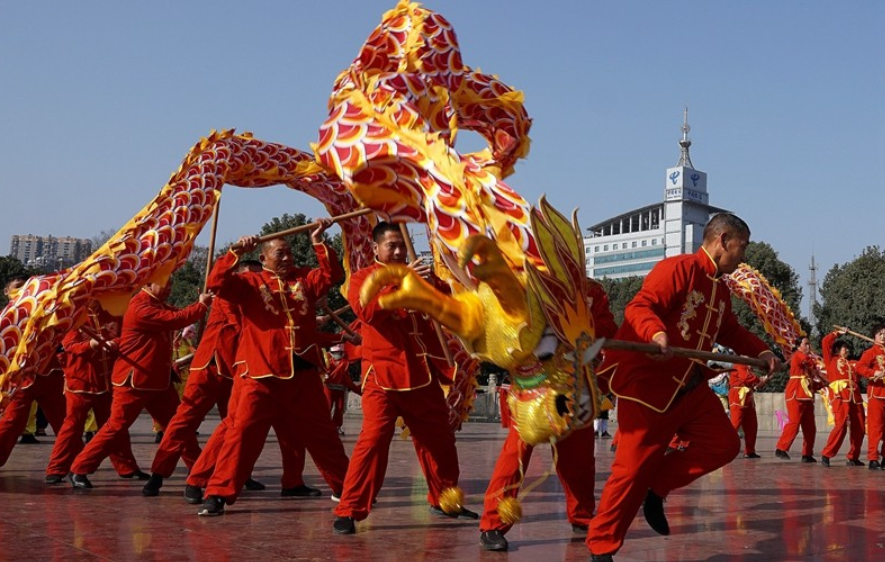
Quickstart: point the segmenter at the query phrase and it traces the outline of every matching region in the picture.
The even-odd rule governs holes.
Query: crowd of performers
[[[208,277],[207,292],[181,310],[166,303],[170,285],[147,284],[132,299],[123,319],[113,318],[95,305],[85,325],[68,333],[48,370],[17,391],[0,419],[0,466],[4,465],[26,424],[33,402],[38,402],[57,437],[46,470],[46,483],[92,488],[89,478],[108,456],[119,477],[144,480],[143,496],[156,496],[181,459],[189,470],[183,496],[203,516],[219,516],[236,501],[242,489],[264,488],[250,476],[272,427],[282,452],[282,496],[321,496],[301,479],[306,454],[310,454],[336,502],[332,532],[343,535],[356,533],[356,523],[368,518],[384,481],[390,445],[399,417],[406,423],[427,483],[429,511],[441,517],[479,521],[481,547],[504,552],[513,519],[500,513],[508,498],[516,497],[533,451],[511,425],[490,479],[481,516],[461,505],[446,509],[440,496],[459,485],[458,453],[443,390],[452,373],[430,318],[406,309],[383,310],[376,297],[361,305],[360,291],[369,274],[387,264],[406,264],[442,291],[449,290],[420,259],[410,263],[402,229],[383,221],[373,229],[375,264],[352,274],[347,298],[356,316],[355,335],[336,335],[318,330],[317,307],[345,274],[335,252],[321,241],[332,221],[323,218],[310,233],[319,266],[313,270],[295,265],[289,245],[281,238],[261,244],[258,262],[240,258],[257,247],[257,237],[244,237],[216,262]],[[618,399],[618,430],[613,441],[615,458],[597,506],[594,495],[595,463],[593,426],[582,427],[556,444],[556,470],[565,492],[569,524],[576,533],[586,534],[592,561],[612,560],[639,509],[655,532],[670,534],[663,503],[669,493],[726,464],[740,454],[739,428],[744,429],[744,458],[755,459],[756,419],[752,392],[782,365],[768,347],[736,321],[724,280],[741,262],[751,234],[747,224],[732,214],[718,214],[706,225],[702,246],[696,253],[664,259],[651,271],[617,327],[601,284],[589,283],[596,336],[658,345],[661,354],[651,355],[619,350],[606,351],[597,367],[600,387]],[[866,422],[869,433],[868,468],[885,469],[882,452],[885,416],[885,326],[875,328],[874,343],[857,362],[849,359],[849,344],[834,331],[822,340],[822,360],[812,354],[807,337],[795,343],[785,395],[788,419],[774,454],[785,460],[800,428],[803,434],[801,462],[814,463],[814,394],[825,387],[835,424],[820,459],[827,467],[849,435],[848,465],[859,465]],[[732,366],[726,400],[720,401],[708,382],[718,374],[702,362],[673,355],[670,345],[708,351],[717,343],[767,363],[769,372],[760,377],[742,365]],[[144,409],[164,431],[148,474],[142,471],[132,452],[128,430]],[[173,333],[205,318],[205,328],[193,355],[182,395],[173,387]],[[362,430],[349,459],[340,438],[346,391],[361,393]],[[197,440],[197,427],[216,405],[222,420],[201,450]],[[91,410],[100,429],[86,445],[82,437]],[[857,377],[868,378],[868,421]],[[361,383],[355,385],[348,369],[359,360]]]

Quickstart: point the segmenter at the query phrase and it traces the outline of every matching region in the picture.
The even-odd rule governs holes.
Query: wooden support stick
[[[835,329],[840,331],[844,330],[848,334],[852,335],[858,338],[872,343],[877,343],[874,339],[859,333],[851,330],[844,326],[834,325]]]
[[[448,346],[448,341],[444,334],[440,325],[437,321],[432,319],[431,321],[437,336],[442,346],[445,357],[449,367],[453,367],[455,364],[454,359]],[[405,242],[410,262],[414,262],[417,258],[417,255],[409,234],[407,226],[404,222],[399,224],[401,233]]]
[[[260,244],[268,241],[311,230],[317,227],[321,223],[317,222],[309,223],[274,233],[269,234],[258,237],[257,243]],[[365,215],[373,212],[373,209],[365,208],[359,210],[332,217],[331,220],[335,222]],[[235,244],[231,247],[235,249],[240,248],[239,244]]]
[[[327,304],[320,304],[322,310],[337,324],[349,335],[353,337],[358,337],[359,335],[350,328],[348,324],[343,321],[338,315],[338,311],[334,311],[329,308]],[[350,307],[343,307],[344,311]]]
[[[213,266],[217,230],[220,207],[220,196],[216,203],[213,214],[213,219],[210,237],[206,269],[203,282],[202,293],[206,293],[210,273]]]
[[[761,359],[738,355],[709,352],[677,347],[669,347],[675,356],[694,359],[710,360],[728,363],[735,363],[753,366],[767,371],[769,367],[768,361]],[[618,340],[610,340],[606,339],[602,345],[603,349],[614,349],[641,352],[651,354],[662,354],[660,347],[654,344],[643,343]]]

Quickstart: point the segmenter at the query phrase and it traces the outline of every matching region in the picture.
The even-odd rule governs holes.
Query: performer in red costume
[[[316,324],[315,305],[344,274],[335,252],[322,243],[322,234],[333,222],[324,218],[310,234],[320,267],[312,270],[294,266],[291,250],[283,239],[275,239],[262,245],[260,258],[264,267],[261,272],[234,274],[240,252],[250,252],[257,244],[256,236],[242,237],[232,251],[217,261],[209,277],[209,287],[238,308],[241,328],[234,372],[240,377],[236,411],[231,413],[236,421],[227,428],[217,466],[206,488],[206,500],[198,513],[207,517],[224,514],[225,505],[234,503],[260,454],[271,426],[299,431],[293,438],[304,444],[334,495],[340,494],[348,462],[342,443],[330,420],[318,370],[323,365]]]
[[[745,447],[744,458],[751,459],[762,458],[756,452],[755,448],[758,428],[758,422],[755,405],[754,394],[755,390],[767,382],[768,377],[759,378],[745,365],[735,363],[734,368],[729,374],[729,393],[728,397],[731,422],[735,431],[742,427],[744,433]]]
[[[360,290],[368,275],[389,263],[407,264],[407,246],[399,227],[382,221],[372,230],[376,263],[353,274],[349,284],[348,300],[361,323],[363,384],[363,426],[353,452],[339,505],[335,509],[334,533],[355,534],[355,522],[367,518],[373,501],[382,485],[387,466],[390,443],[394,434],[396,419],[401,416],[409,428],[429,488],[428,499],[432,514],[477,520],[478,514],[464,508],[459,514],[448,515],[439,507],[439,496],[444,490],[457,486],[459,475],[458,459],[454,435],[448,423],[449,409],[439,383],[447,374],[448,368],[443,350],[430,320],[421,314],[404,309],[382,310],[377,296],[364,306],[360,302]],[[432,275],[430,266],[417,260],[408,266],[446,292],[450,289]],[[384,289],[380,294],[392,291],[393,287]]]
[[[97,425],[102,426],[110,416],[112,400],[111,372],[119,342],[119,328],[118,319],[103,311],[96,300],[89,305],[86,326],[103,341],[95,339],[82,330],[70,330],[63,340],[66,362],[64,369],[66,408],[66,417],[56,439],[46,471],[46,484],[61,484],[69,472],[74,460],[84,447],[82,436],[89,412],[93,409]],[[132,452],[128,431],[121,433],[110,456],[111,462],[119,475],[124,478],[143,477],[145,473],[140,470]]]
[[[828,378],[830,382],[829,389],[830,402],[835,420],[835,425],[830,434],[822,453],[821,463],[825,466],[830,467],[830,461],[838,452],[850,428],[849,449],[846,459],[847,466],[863,466],[864,464],[859,458],[865,434],[865,417],[863,401],[854,362],[849,360],[850,344],[843,340],[837,340],[838,335],[847,333],[845,329],[832,332],[823,338],[821,344]]]
[[[42,409],[54,432],[58,435],[65,417],[64,379],[62,369],[62,360],[55,353],[43,371],[18,387],[0,419],[0,467],[4,466],[27,426],[32,404],[36,401]],[[4,287],[4,294],[11,299],[27,280],[26,276],[16,276],[9,280]]]
[[[197,447],[196,432],[210,410],[216,405],[221,419],[226,418],[233,382],[232,368],[239,329],[237,313],[224,298],[215,298],[202,337],[192,359],[187,380],[181,402],[174,416],[166,428],[152,465],[151,476],[141,492],[146,496],[158,496],[164,479],[170,477],[184,451]],[[240,263],[239,271],[257,271],[261,269],[260,263]],[[246,483],[246,489],[264,489],[263,485],[249,478]],[[190,493],[191,499],[195,496],[197,504],[202,502],[202,490],[198,494]],[[195,463],[189,463],[188,468],[191,472]],[[217,459],[213,459],[210,466],[214,467]],[[187,489],[184,497],[189,498]]]
[[[603,384],[607,379],[612,393],[618,397],[619,441],[609,479],[604,486],[596,516],[591,520],[587,540],[593,561],[609,561],[622,546],[626,533],[641,505],[647,522],[660,534],[670,534],[662,503],[669,493],[732,461],[740,449],[740,441],[719,401],[706,382],[714,373],[705,364],[672,355],[670,345],[710,352],[716,341],[743,354],[766,359],[771,373],[779,368],[780,362],[761,340],[739,325],[731,309],[731,296],[722,276],[734,271],[743,259],[750,236],[749,226],[736,216],[724,213],[715,215],[704,228],[702,247],[695,253],[668,258],[657,264],[644,280],[641,290],[625,308],[625,318],[616,339],[657,344],[662,354],[653,356],[623,351],[607,351],[599,374]],[[692,444],[679,454],[664,454],[675,433]]]
[[[868,399],[867,403],[868,465],[870,469],[885,469],[885,462],[880,460],[885,456],[885,446],[882,441],[885,436],[885,382],[883,378],[885,374],[885,325],[880,324],[873,327],[872,334],[875,344],[864,352],[856,365],[858,373],[868,379],[867,386]]]
[[[329,404],[332,422],[339,434],[343,435],[343,418],[346,407],[347,395],[348,390],[358,395],[362,394],[360,386],[354,383],[350,375],[349,361],[345,355],[343,345],[337,344],[331,348],[326,374],[324,380],[324,391]]]
[[[76,458],[72,466],[71,483],[76,488],[92,488],[87,475],[93,473],[110,453],[115,450],[141,412],[145,408],[164,428],[173,416],[179,403],[179,396],[172,382],[172,331],[186,327],[200,319],[207,311],[213,297],[208,293],[201,294],[198,301],[182,309],[178,309],[166,303],[172,287],[171,281],[164,285],[154,282],[149,283],[133,296],[123,318],[118,357],[114,365],[112,376],[114,391],[110,417]],[[199,454],[199,447],[192,447],[183,455],[192,463]]]
[[[784,395],[789,421],[784,427],[780,438],[776,446],[775,456],[787,460],[791,459],[788,452],[801,428],[803,436],[801,463],[814,463],[818,461],[812,456],[816,434],[816,427],[814,411],[815,392],[826,386],[820,378],[816,361],[812,355],[808,337],[802,337],[795,345],[790,361],[790,378],[785,388]]]
[[[568,517],[574,532],[586,533],[595,507],[594,489],[595,481],[595,437],[593,427],[589,426],[571,432],[565,439],[556,443],[557,457],[556,470],[566,495]],[[498,458],[485,495],[484,509],[480,523],[480,544],[487,551],[506,551],[509,546],[504,536],[513,525],[503,522],[498,511],[498,505],[503,498],[515,498],[518,494],[522,476],[528,469],[534,448],[521,440],[515,427],[510,423],[508,434]],[[596,337],[612,338],[618,328],[610,309],[608,298],[601,284],[588,279],[589,290],[587,296],[592,302],[592,312]]]

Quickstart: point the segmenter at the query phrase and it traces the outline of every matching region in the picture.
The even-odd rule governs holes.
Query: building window
[[[603,251],[608,251],[609,248],[609,244],[608,246],[607,244],[603,246]]]
[[[628,243],[624,242],[622,244],[622,249],[626,249],[627,248],[627,244]]]
[[[655,238],[654,237],[651,241],[651,245],[657,245],[657,239]]]
[[[643,247],[647,246],[647,240],[642,240],[641,242],[641,246],[643,246]]]
[[[594,252],[599,252],[600,250],[600,246],[598,245],[597,244],[594,248]]]
[[[637,246],[637,242],[635,241],[633,241],[631,245],[632,248],[636,248]]]

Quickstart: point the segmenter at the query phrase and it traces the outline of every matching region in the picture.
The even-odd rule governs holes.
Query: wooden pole
[[[455,365],[454,359],[449,349],[447,339],[444,334],[440,325],[436,320],[431,320],[438,338],[442,346],[447,363],[450,368]],[[399,226],[407,249],[409,262],[413,262],[417,259],[417,255],[409,234],[406,223],[400,223]]]
[[[216,202],[213,214],[213,219],[210,236],[206,269],[203,282],[202,293],[207,292],[208,279],[213,265],[217,230],[220,208],[220,195]]]
[[[739,355],[727,354],[703,351],[677,347],[669,347],[675,356],[693,359],[711,360],[728,363],[735,363],[753,366],[761,369],[768,370],[770,364],[766,360]],[[656,355],[662,354],[660,347],[654,344],[643,343],[618,340],[610,340],[606,339],[602,345],[603,349],[611,349],[641,352]]]
[[[338,311],[334,311],[329,308],[327,304],[321,304],[321,307],[324,312],[349,335],[353,337],[360,336],[350,328],[348,324],[343,321],[338,315]],[[344,307],[338,310],[345,310],[350,307]]]
[[[853,331],[844,326],[834,325],[835,329],[840,331],[844,330],[846,333],[856,337],[863,340],[873,343],[877,343],[874,339],[859,333]]]
[[[321,223],[317,222],[309,223],[274,233],[269,234],[258,237],[257,243],[260,244],[268,241],[311,230],[317,227]],[[373,209],[365,208],[359,210],[332,217],[331,220],[335,222],[365,215],[373,212]],[[235,244],[231,247],[236,249],[240,248],[239,244]]]

